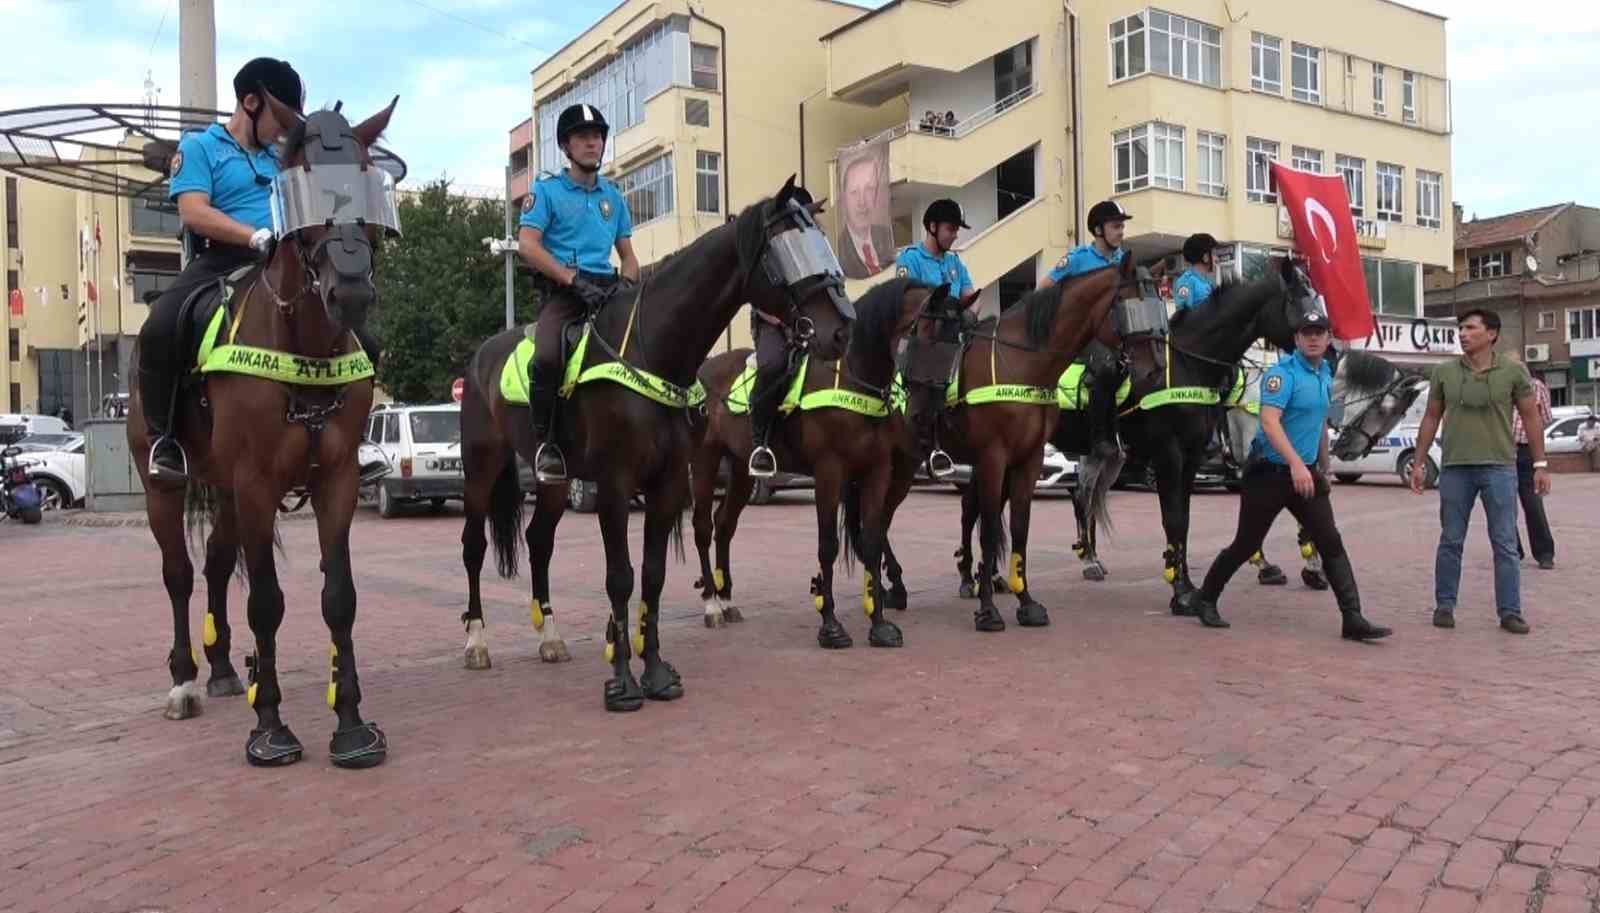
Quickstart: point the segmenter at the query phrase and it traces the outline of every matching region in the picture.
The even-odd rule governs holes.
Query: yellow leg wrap
[[[531,600],[530,607],[530,611],[532,624],[537,631],[542,631],[546,618],[541,601],[535,598]]]
[[[715,588],[720,593],[725,587],[726,576],[724,570],[720,568],[713,569],[713,580]]]
[[[615,649],[614,642],[618,632],[614,619],[607,622],[605,638],[604,657],[606,663],[610,664],[614,662],[615,654]]]
[[[207,612],[204,617],[203,625],[202,641],[205,647],[210,647],[216,644],[218,637],[215,621],[213,613]]]
[[[1250,557],[1249,562],[1251,564],[1259,567],[1265,563],[1265,559],[1263,553],[1259,550]]]
[[[614,645],[610,643],[607,643],[604,648],[604,661],[609,664],[614,662],[615,652]]]
[[[330,643],[329,657],[330,661],[330,680],[327,687],[326,700],[329,709],[334,709],[336,705],[338,687],[336,679],[338,669],[337,665],[338,651],[337,646]]]
[[[874,580],[872,572],[864,572],[864,580],[863,603],[865,613],[868,618],[872,618],[875,614],[876,607],[873,595],[873,584]]]
[[[257,699],[258,687],[258,683],[252,683],[248,686],[247,693],[247,701],[249,706],[253,707]]]
[[[1300,554],[1303,559],[1310,559],[1315,552],[1315,548],[1313,544],[1309,542],[1301,544],[1300,549]]]
[[[825,598],[821,595],[816,595],[813,600],[815,608],[820,614],[824,610],[825,604]]]
[[[634,654],[637,656],[643,656],[645,641],[644,630],[646,618],[649,611],[648,605],[641,601],[638,610],[638,628],[633,640]]]
[[[1177,577],[1177,569],[1171,566],[1168,566],[1163,569],[1162,575],[1165,582],[1169,584],[1173,583]]]
[[[1018,553],[1011,553],[1011,572],[1009,582],[1009,586],[1013,594],[1020,594],[1027,588],[1021,570],[1024,558]]]

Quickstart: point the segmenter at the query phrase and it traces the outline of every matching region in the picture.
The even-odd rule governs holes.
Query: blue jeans
[[[1493,555],[1496,607],[1500,617],[1521,615],[1517,520],[1518,482],[1516,467],[1510,464],[1444,467],[1439,480],[1441,535],[1437,551],[1435,570],[1435,608],[1452,613],[1456,605],[1461,572],[1462,551],[1475,499],[1482,497]]]

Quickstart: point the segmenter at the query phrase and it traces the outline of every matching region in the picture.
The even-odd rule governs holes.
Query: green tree
[[[504,202],[451,195],[448,179],[440,179],[400,201],[399,210],[403,235],[386,243],[375,277],[381,300],[371,319],[384,349],[376,380],[396,400],[410,402],[448,401],[453,378],[460,377],[476,348],[504,327],[504,262],[488,254],[482,239],[504,235]],[[515,287],[517,322],[532,321],[539,305],[531,279],[519,272]]]

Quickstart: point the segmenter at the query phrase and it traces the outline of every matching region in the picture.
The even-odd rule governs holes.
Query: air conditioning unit
[[[1550,349],[1549,344],[1531,344],[1524,347],[1524,361],[1531,363],[1549,361]]]

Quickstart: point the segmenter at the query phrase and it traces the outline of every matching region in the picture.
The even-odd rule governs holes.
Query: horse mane
[[[705,233],[688,245],[641,269],[641,281],[662,279],[673,281],[683,278],[680,274],[704,269],[700,248],[717,244],[716,237],[728,226],[724,225]],[[748,206],[735,217],[734,231],[741,272],[748,273],[765,244],[765,213],[773,198],[768,196]]]
[[[1246,282],[1225,282],[1219,286],[1208,303],[1182,312],[1182,319],[1170,322],[1174,332],[1193,339],[1206,339],[1227,328],[1241,313],[1253,315],[1258,312],[1266,299],[1282,293],[1281,278],[1274,273],[1268,273],[1257,279]]]
[[[1340,354],[1340,373],[1346,390],[1359,396],[1369,396],[1380,392],[1388,387],[1401,372],[1397,366],[1378,355],[1359,350],[1348,350]]]
[[[850,348],[864,354],[886,350],[898,323],[905,295],[916,289],[932,288],[925,284],[907,277],[896,277],[874,285],[854,303],[857,315],[851,326]]]
[[[1061,304],[1065,300],[1067,287],[1083,279],[1107,270],[1117,269],[1116,264],[1093,270],[1070,277],[1051,287],[1029,291],[1024,296],[1002,311],[1001,317],[1021,309],[1025,315],[1027,339],[1031,344],[1042,345],[1048,341]]]

